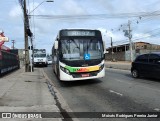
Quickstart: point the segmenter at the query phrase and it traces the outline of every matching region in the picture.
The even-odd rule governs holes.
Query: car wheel
[[[139,74],[137,70],[135,68],[132,72],[132,76],[135,78],[138,78],[139,76]]]

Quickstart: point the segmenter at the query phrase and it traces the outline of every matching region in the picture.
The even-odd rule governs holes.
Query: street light
[[[11,40],[13,44],[13,46],[12,44],[13,48],[14,50],[14,46],[15,40]]]
[[[45,0],[43,1],[38,5],[31,11],[30,10],[29,15],[31,13],[36,9],[42,4],[45,2],[55,2],[52,0]]]
[[[31,68],[31,72],[34,70],[33,65],[34,56],[33,47],[33,40],[32,36],[34,35],[31,34],[30,38],[31,36],[31,42],[32,50],[31,48],[32,52],[32,56],[31,65],[30,64]],[[27,16],[27,20],[28,18],[28,17],[33,11],[34,13],[34,9],[35,10],[41,5],[45,2],[55,2],[52,0],[45,0],[43,1],[39,4],[32,10],[31,10]],[[29,30],[30,30],[30,29],[29,28]]]
[[[24,41],[25,53],[25,72],[29,72],[29,58],[28,43],[28,36],[32,37],[33,36],[31,32],[29,27],[29,23],[27,11],[26,4],[26,0],[19,0],[21,6],[23,10],[24,20],[24,39],[25,43]],[[47,2],[54,2],[50,0],[45,1],[47,0],[45,0],[42,2],[29,13],[30,14],[32,12],[42,4],[42,3]]]

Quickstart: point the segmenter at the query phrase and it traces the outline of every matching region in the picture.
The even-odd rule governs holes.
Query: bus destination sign
[[[62,31],[61,34],[63,36],[95,36],[95,31],[84,31],[80,30],[82,31],[74,30],[72,31]]]

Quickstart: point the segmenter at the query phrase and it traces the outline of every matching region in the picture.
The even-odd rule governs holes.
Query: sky
[[[104,41],[106,41],[106,47],[110,47],[111,43],[111,36],[113,41],[113,46],[120,45],[124,44],[129,42],[128,38],[125,36],[123,31],[129,29],[128,22],[130,22],[130,25],[132,37],[132,41],[135,42],[139,41],[152,43],[153,44],[160,44],[160,1],[158,0],[54,0],[54,2],[45,2],[45,0],[26,0],[27,6],[28,15],[32,15],[29,17],[30,23],[30,28],[32,32],[34,37],[33,39],[35,48],[42,48],[46,49],[48,53],[51,53],[51,49],[53,45],[55,39],[60,29],[73,28],[78,28],[97,29],[101,31],[103,36]],[[15,47],[19,49],[24,49],[24,31],[23,12],[18,0],[0,0],[0,30],[3,30],[6,37],[9,37],[10,41],[5,43],[5,45],[11,48],[12,44],[11,40],[15,40]],[[50,17],[38,16],[36,15],[47,15]]]

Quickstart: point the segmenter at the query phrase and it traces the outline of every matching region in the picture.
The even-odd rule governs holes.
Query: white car
[[[48,64],[52,64],[52,60],[50,59],[48,59]]]

